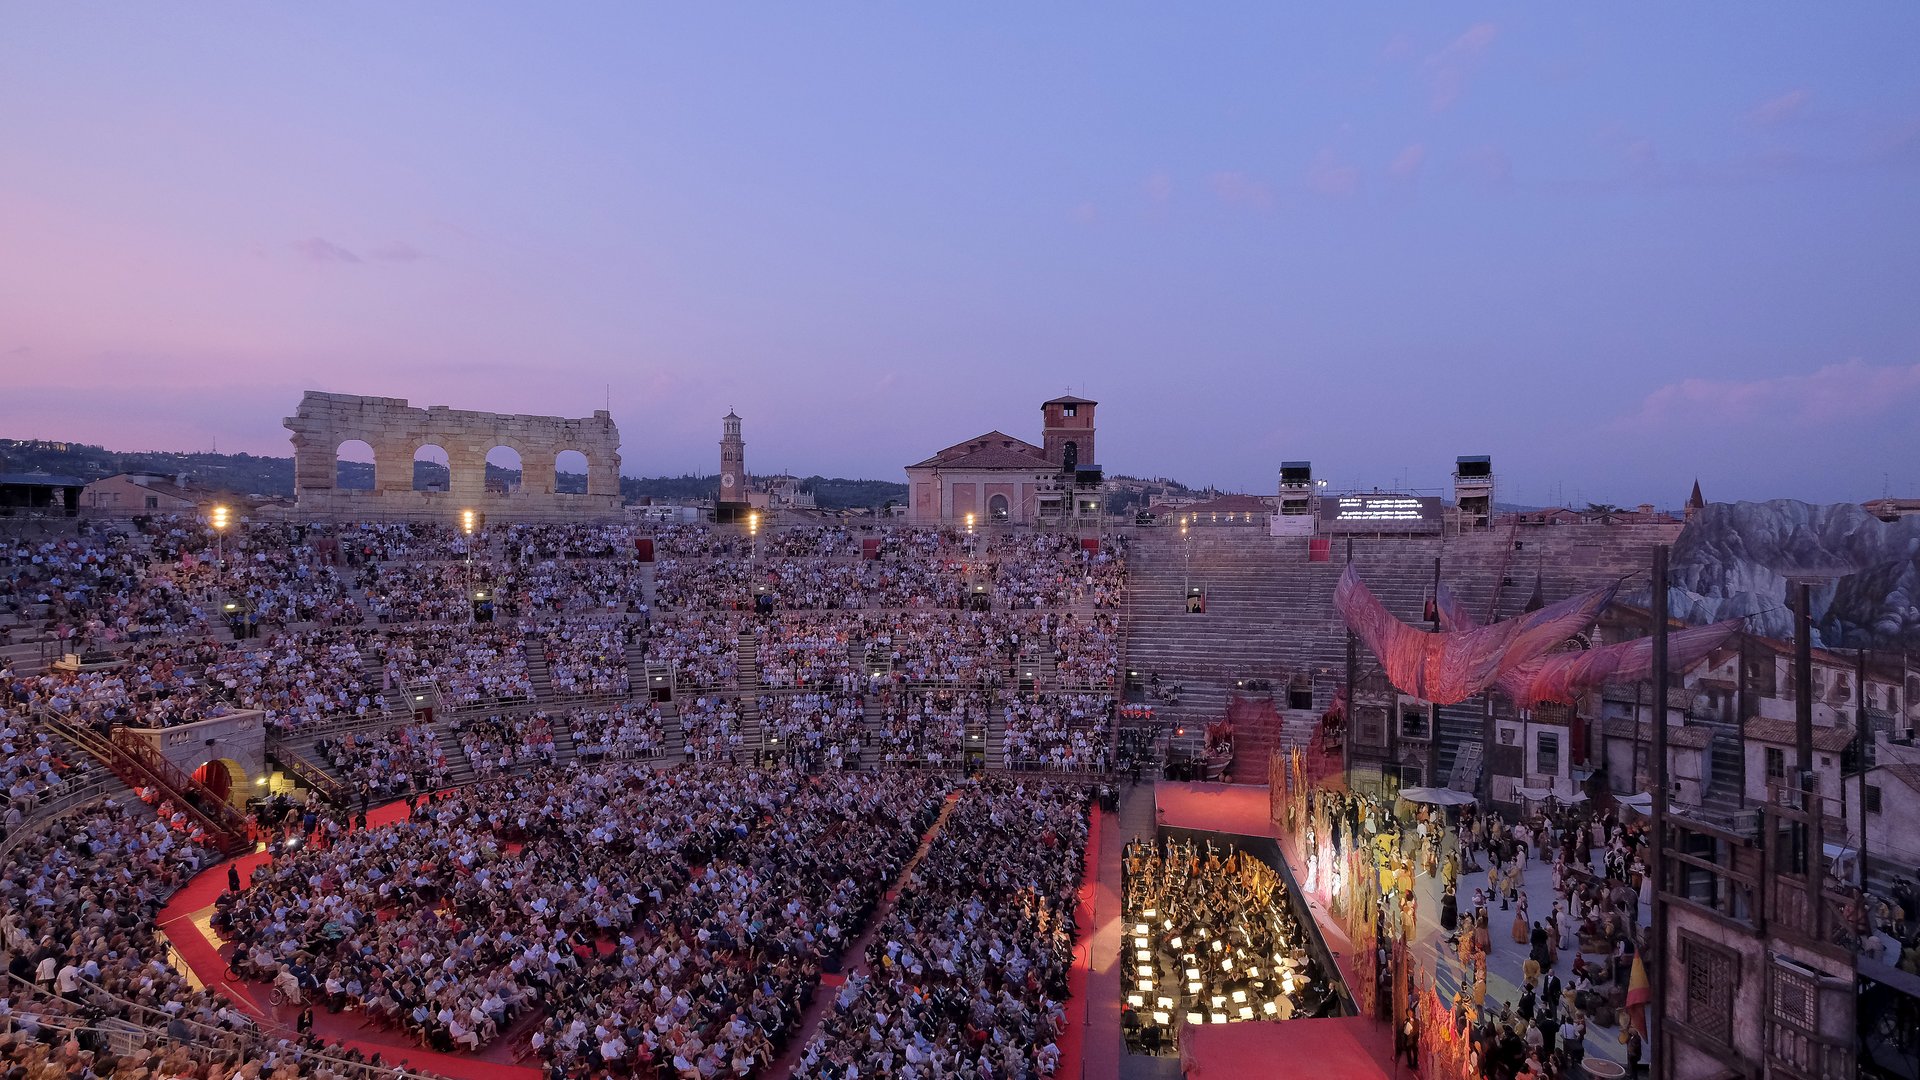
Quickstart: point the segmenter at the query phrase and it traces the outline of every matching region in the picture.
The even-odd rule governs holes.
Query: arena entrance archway
[[[192,771],[192,778],[220,799],[236,806],[242,806],[253,793],[250,789],[252,779],[238,762],[230,758],[211,758]]]

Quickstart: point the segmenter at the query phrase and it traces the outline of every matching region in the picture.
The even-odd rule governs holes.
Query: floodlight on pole
[[[461,531],[470,539],[466,546],[467,592],[470,597],[474,595],[473,582],[473,547],[471,539],[480,522],[480,515],[472,508],[463,508],[460,513]],[[470,601],[468,606],[470,611],[470,621],[477,621],[477,604]]]
[[[224,565],[224,532],[229,526],[231,522],[230,508],[223,504],[218,504],[211,508],[209,519],[210,524],[216,534],[216,558],[219,565]]]

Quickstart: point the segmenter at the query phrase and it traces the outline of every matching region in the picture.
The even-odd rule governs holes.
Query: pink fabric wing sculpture
[[[1613,586],[1593,590],[1499,624],[1433,633],[1406,624],[1390,613],[1360,580],[1353,564],[1346,566],[1335,593],[1335,604],[1349,627],[1375,652],[1396,689],[1438,704],[1456,704],[1494,685],[1504,670],[1546,654],[1592,622],[1613,596]]]
[[[1552,652],[1503,668],[1494,685],[1518,707],[1529,708],[1543,702],[1571,704],[1588,688],[1611,681],[1633,681],[1646,678],[1652,672],[1653,640],[1648,637],[1584,650]],[[1668,660],[1671,671],[1684,670],[1718,648],[1740,628],[1740,618],[1669,633]],[[1436,605],[1442,627],[1450,631],[1465,631],[1479,625],[1444,584],[1436,592]]]

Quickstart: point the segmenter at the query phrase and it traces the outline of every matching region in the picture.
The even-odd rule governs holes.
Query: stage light
[[[1277,1014],[1278,1010],[1277,1004],[1273,1001],[1263,1003],[1262,1010],[1266,1015],[1272,1016]]]

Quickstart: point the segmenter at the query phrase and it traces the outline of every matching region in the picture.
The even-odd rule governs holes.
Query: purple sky
[[[1920,495],[1920,177],[1920,6],[1901,2],[1770,8],[1686,4],[1600,9],[1364,5],[1034,6],[251,5],[201,12],[161,6],[12,5],[0,37],[0,436],[80,439],[113,447],[289,452],[281,421],[307,387],[480,409],[582,415],[612,400],[629,474],[713,470],[726,409],[745,416],[750,468],[901,479],[900,466],[991,427],[1038,439],[1038,401],[1066,390],[1101,400],[1101,465],[1270,492],[1280,459],[1310,458],[1333,485],[1439,487],[1458,453],[1492,453],[1505,501],[1679,502],[1696,474],[1711,499]]]

